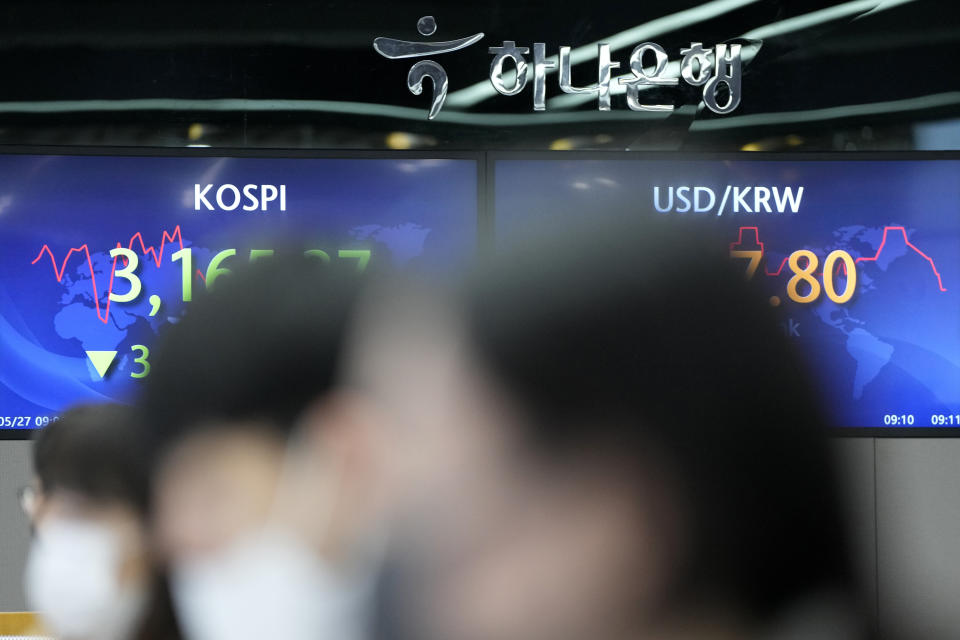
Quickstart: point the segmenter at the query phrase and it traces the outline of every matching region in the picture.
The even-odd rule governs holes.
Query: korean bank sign
[[[741,103],[742,44],[717,44],[707,48],[697,41],[679,50],[679,62],[670,62],[667,50],[654,42],[643,42],[634,47],[623,67],[628,73],[614,77],[614,72],[621,69],[621,61],[612,60],[610,44],[597,44],[597,80],[586,86],[575,86],[571,79],[571,46],[560,46],[557,55],[548,55],[546,43],[534,42],[531,47],[518,45],[515,41],[504,41],[501,45],[487,47],[492,57],[489,69],[489,81],[500,95],[518,96],[532,83],[532,106],[534,111],[546,111],[547,73],[557,72],[559,88],[563,93],[595,95],[598,111],[611,111],[611,89],[619,84],[625,89],[628,108],[633,111],[671,112],[674,104],[659,104],[647,98],[649,89],[678,87],[681,82],[702,89],[702,100],[707,109],[720,115],[732,113]],[[389,59],[426,58],[467,48],[481,41],[485,35],[481,32],[453,40],[416,42],[378,36],[372,44],[376,52]],[[443,66],[432,59],[421,59],[410,67],[407,77],[407,87],[414,95],[422,95],[427,78],[432,82],[432,96],[427,117],[432,120],[441,112],[448,92],[448,76]],[[417,23],[419,34],[428,37],[436,33],[437,23],[433,16],[423,16]]]

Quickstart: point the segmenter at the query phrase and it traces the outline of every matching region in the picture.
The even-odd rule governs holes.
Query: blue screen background
[[[960,160],[771,161],[709,160],[498,160],[495,166],[495,223],[497,244],[502,247],[547,227],[585,223],[601,217],[670,216],[680,224],[705,225],[724,246],[737,241],[741,227],[755,227],[760,242],[764,243],[764,261],[755,277],[764,279],[784,302],[785,329],[806,357],[834,427],[952,426],[934,422],[934,416],[960,415]],[[784,259],[798,249],[811,249],[821,260],[834,249],[846,250],[854,258],[875,258],[857,263],[857,290],[850,303],[838,305],[822,296],[812,304],[790,302],[785,294],[790,268],[772,277]],[[732,213],[729,201],[723,216],[716,216],[725,186],[805,187],[798,213]],[[718,204],[708,213],[660,213],[654,206],[653,186],[660,186],[661,208],[665,207],[667,187],[704,186],[714,190]],[[746,229],[746,244],[754,245],[752,230]]]
[[[477,161],[462,159],[341,159],[192,157],[41,156],[0,155],[0,416],[30,416],[25,428],[36,428],[36,417],[51,416],[74,403],[130,399],[139,382],[129,376],[140,369],[132,345],[152,346],[162,325],[176,321],[188,303],[181,302],[181,264],[169,258],[181,245],[193,248],[194,269],[203,273],[215,253],[234,248],[238,254],[222,263],[227,269],[248,260],[250,249],[282,249],[285,239],[326,252],[336,261],[340,249],[370,249],[371,263],[403,268],[449,269],[475,254],[477,211]],[[209,201],[220,183],[286,185],[286,211],[282,213],[276,200],[267,211],[194,211],[194,186],[212,182]],[[144,293],[131,303],[107,303],[113,260],[107,255],[118,243],[137,252]],[[88,349],[119,352],[106,377],[102,380],[85,353]],[[150,317],[152,293],[162,298],[160,312]],[[114,292],[126,292],[129,285],[116,277]],[[203,286],[200,275],[194,274],[194,290]],[[154,264],[163,245],[161,266]]]

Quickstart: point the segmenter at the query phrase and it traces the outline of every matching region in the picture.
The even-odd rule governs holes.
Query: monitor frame
[[[57,146],[0,145],[0,155],[108,156],[123,157],[221,157],[279,159],[449,159],[474,161],[476,165],[477,202],[476,255],[488,255],[495,251],[496,223],[495,181],[497,163],[506,160],[527,160],[550,161],[589,160],[623,161],[630,160],[693,161],[779,161],[802,162],[843,161],[912,161],[960,160],[960,151],[822,152],[712,152],[607,150],[597,151],[501,151],[349,150],[207,147]],[[960,427],[830,427],[830,435],[837,437],[879,438],[927,438],[960,437]],[[0,429],[0,441],[31,440],[39,429]]]
[[[775,161],[798,162],[849,161],[934,161],[941,160],[960,161],[960,151],[906,151],[852,152],[837,151],[823,152],[711,152],[607,150],[599,151],[493,151],[485,153],[487,163],[485,189],[485,200],[490,210],[487,215],[488,234],[484,239],[491,252],[495,244],[496,214],[496,164],[501,161],[522,160],[549,161],[594,160],[617,161],[634,160],[687,161]],[[832,426],[827,430],[831,437],[872,438],[960,438],[960,427],[870,427]]]
[[[487,245],[486,238],[491,236],[489,222],[489,209],[486,201],[485,174],[488,165],[483,152],[464,151],[388,150],[252,149],[248,148],[200,147],[60,146],[0,145],[0,156],[53,156],[76,157],[90,156],[123,157],[224,158],[368,160],[420,159],[465,160],[473,161],[476,167],[476,196],[477,218],[475,255],[480,253]],[[17,441],[32,440],[41,429],[24,429],[0,428],[0,441]]]

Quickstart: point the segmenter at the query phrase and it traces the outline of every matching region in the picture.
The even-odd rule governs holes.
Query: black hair
[[[334,386],[341,350],[361,281],[354,265],[343,267],[295,252],[279,252],[219,280],[211,293],[191,303],[182,320],[167,329],[155,351],[151,373],[145,381],[140,406],[161,450],[195,430],[211,426],[222,428],[248,428],[252,423],[284,439],[310,404]]]
[[[502,253],[476,273],[464,294],[468,337],[481,362],[530,419],[527,439],[541,455],[576,455],[601,446],[627,462],[642,464],[651,446],[670,461],[691,514],[692,542],[686,569],[678,578],[677,597],[701,598],[719,594],[764,620],[798,597],[825,589],[838,589],[856,595],[825,421],[806,371],[779,325],[780,319],[767,296],[746,283],[741,264],[733,265],[716,236],[709,238],[689,222],[644,219],[643,223],[581,229],[525,244],[520,251]]]
[[[71,408],[37,434],[33,449],[33,466],[42,491],[47,494],[59,490],[70,490],[96,501],[118,501],[133,506],[141,515],[147,511],[149,498],[148,458],[149,451],[143,430],[138,422],[136,412],[128,406],[117,404],[92,404]]]
[[[52,422],[37,434],[33,449],[33,466],[42,492],[46,495],[63,490],[75,492],[90,500],[101,503],[116,502],[132,507],[142,520],[146,520],[150,505],[149,475],[152,451],[151,439],[139,419],[139,413],[128,405],[104,403],[77,406],[64,412],[57,421]],[[172,605],[167,578],[161,573],[155,573],[151,598],[142,621],[134,635],[134,640],[178,640],[182,637]]]

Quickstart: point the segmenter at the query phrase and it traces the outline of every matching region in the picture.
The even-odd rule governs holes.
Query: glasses
[[[28,485],[20,488],[17,492],[18,502],[23,513],[32,520],[35,514],[39,500],[39,491],[34,485]]]

